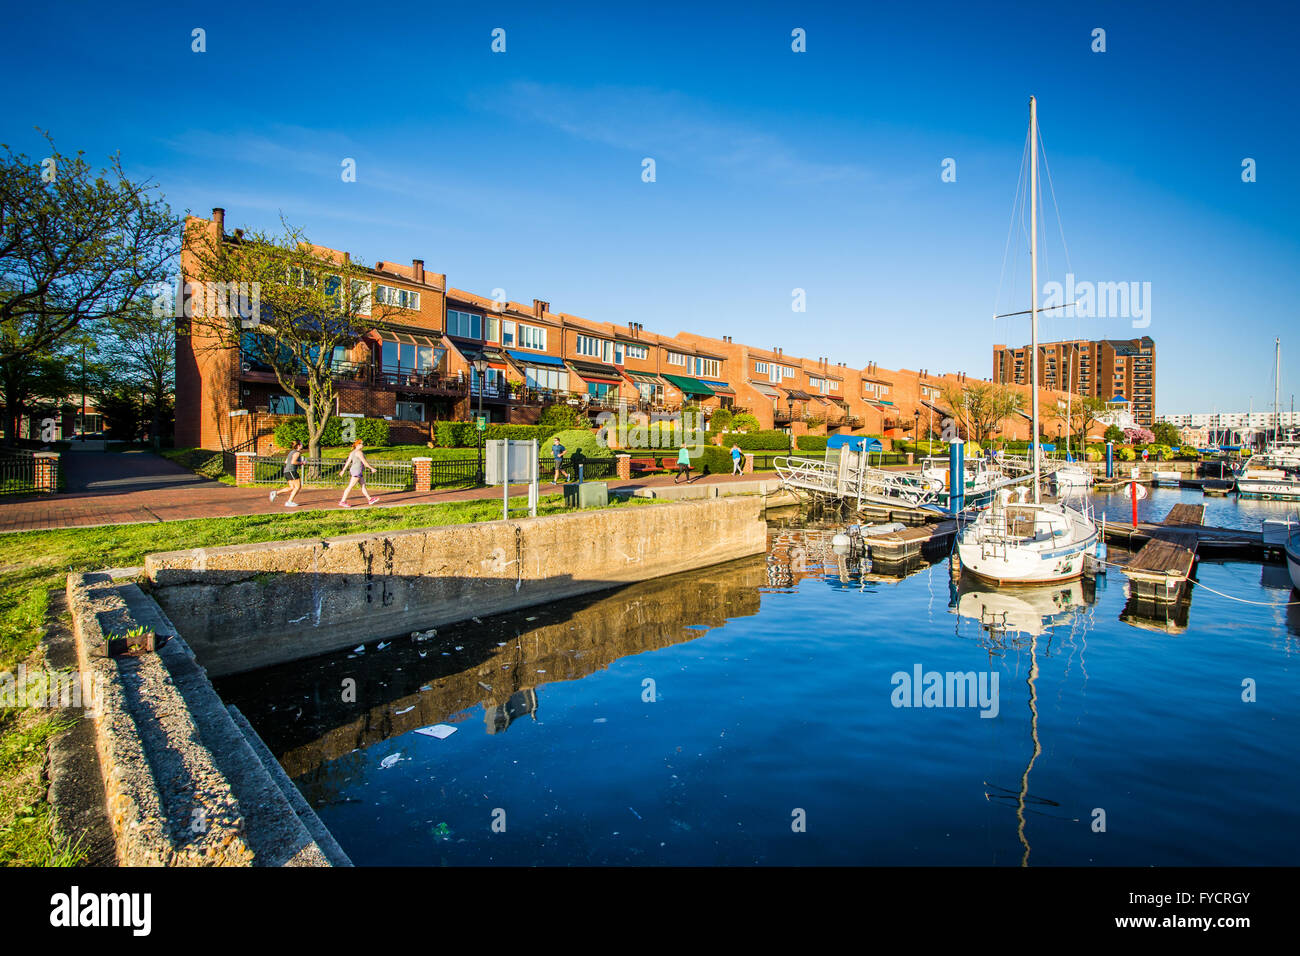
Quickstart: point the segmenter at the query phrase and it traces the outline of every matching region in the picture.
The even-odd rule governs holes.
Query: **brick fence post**
[[[745,453],[744,458],[743,473],[748,474],[752,474],[754,471],[754,453]]]
[[[36,452],[34,456],[34,475],[35,489],[39,492],[56,492],[58,485],[59,454],[51,452]]]
[[[631,456],[628,454],[617,454],[616,459],[617,477],[621,480],[631,480]]]
[[[419,457],[411,459],[414,467],[414,491],[425,493],[432,491],[431,466],[432,459],[428,457]]]
[[[907,463],[909,466],[914,464],[914,452],[907,452]]]
[[[254,464],[256,456],[255,452],[236,452],[235,480],[237,486],[247,486],[254,484]]]

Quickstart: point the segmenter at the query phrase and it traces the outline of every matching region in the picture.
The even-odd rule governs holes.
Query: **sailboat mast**
[[[1033,502],[1040,503],[1039,477],[1040,471],[1038,376],[1037,275],[1037,127],[1036,98],[1030,97],[1030,151],[1031,259],[1031,366],[1030,374],[1031,390],[1032,431],[1031,438],[1033,453]]]
[[[1275,341],[1275,411],[1274,444],[1279,441],[1280,429],[1280,336]]]

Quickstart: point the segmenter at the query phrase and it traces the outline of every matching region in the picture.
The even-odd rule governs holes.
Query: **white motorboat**
[[[1064,491],[1074,491],[1090,487],[1094,482],[1092,471],[1080,464],[1074,463],[1067,463],[1056,469],[1052,476],[1058,487]]]
[[[1181,473],[1175,470],[1167,471],[1156,470],[1153,476],[1153,484],[1157,486],[1166,487],[1179,487],[1181,484]]]
[[[1041,502],[1042,449],[1036,437],[1041,434],[1038,389],[1031,389],[1032,464],[1029,488],[1021,491],[1018,502],[1012,503],[1010,489],[997,490],[991,504],[958,534],[956,549],[962,571],[997,584],[1026,584],[1064,581],[1082,576],[1087,555],[1096,548],[1099,533],[1088,511],[1085,498],[1082,511],[1061,502]],[[1037,227],[1038,197],[1037,170],[1038,135],[1036,101],[1031,96],[1029,133],[1030,171],[1028,202],[1030,206],[1031,294],[1031,360],[1029,381],[1038,382],[1038,318]],[[1032,491],[1032,501],[1025,501],[1026,491]]]

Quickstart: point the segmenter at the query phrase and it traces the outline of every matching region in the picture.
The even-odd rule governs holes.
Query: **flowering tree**
[[[1136,445],[1140,444],[1143,445],[1152,443],[1155,439],[1153,432],[1149,429],[1142,427],[1128,428],[1124,430],[1124,436],[1127,443]]]

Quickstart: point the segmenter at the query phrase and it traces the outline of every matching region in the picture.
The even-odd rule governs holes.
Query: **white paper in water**
[[[457,731],[456,727],[444,724],[440,724],[417,729],[415,732],[423,735],[434,737],[440,739],[444,739]]]

